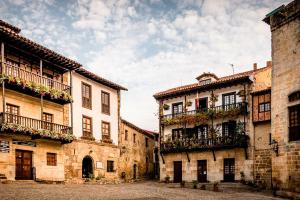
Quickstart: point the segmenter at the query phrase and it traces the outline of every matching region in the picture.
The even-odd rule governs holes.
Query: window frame
[[[47,152],[46,154],[47,166],[57,166],[57,153]],[[51,157],[52,156],[54,157]]]
[[[10,123],[20,124],[19,123],[19,117],[17,116],[20,116],[20,106],[14,104],[6,103],[5,109],[5,113],[8,113],[9,114],[7,119],[9,122]],[[16,109],[17,113],[16,114],[10,111],[13,111],[11,110],[16,111],[14,110],[12,109]],[[9,111],[10,112],[6,111],[9,109],[8,108],[10,108]]]
[[[224,108],[224,106],[236,104],[236,92],[228,92],[230,93],[226,93],[222,94],[222,105]],[[227,96],[231,96],[232,94],[234,97],[234,103],[225,104],[225,99]]]
[[[174,140],[179,139],[183,137],[183,128],[175,128],[177,129],[172,129],[172,135],[171,136],[172,140]],[[180,132],[181,130],[181,134]]]
[[[110,115],[110,93],[106,92],[102,90],[101,91],[101,111],[103,114]],[[108,104],[106,104],[108,105],[104,104],[103,100],[106,101],[102,98],[105,97],[102,95],[107,95],[108,99]],[[109,111],[107,111],[104,109],[107,105],[107,108],[105,108]]]
[[[263,103],[259,103],[258,106],[258,112],[261,113],[267,112],[271,111],[271,102],[261,102]],[[269,108],[270,109],[266,110],[266,105],[269,104]],[[263,110],[261,110],[261,106],[263,106]]]
[[[82,115],[82,136],[86,138],[92,138],[93,136],[93,122],[92,117],[86,116],[87,115]],[[90,120],[90,132],[85,131],[84,128],[84,123],[85,125],[84,121],[84,117],[85,118]]]
[[[128,130],[125,129],[125,136],[124,137],[125,141],[128,141]]]
[[[182,110],[184,109],[183,106],[183,102],[176,102],[178,103],[173,103],[172,106],[172,115],[176,115],[181,114],[185,111]],[[174,108],[179,106],[180,104],[182,108],[181,112],[176,112],[175,114],[174,109]],[[179,110],[178,107],[177,109]]]
[[[134,133],[133,136],[133,142],[135,145],[136,141],[136,133]]]
[[[107,172],[115,172],[114,167],[114,161],[112,160],[107,160]]]
[[[288,107],[288,117],[289,117],[288,121],[289,127],[288,126],[289,132],[289,141],[298,141],[300,140],[300,136],[299,131],[297,136],[297,131],[300,127],[300,104],[296,104],[298,105],[295,105]],[[292,118],[292,112],[296,112],[295,117]],[[293,125],[292,123],[293,121]]]
[[[81,82],[81,90],[82,106],[83,108],[92,109],[92,87],[91,85],[84,82]],[[89,88],[89,97],[87,98],[86,96],[85,98],[84,91],[84,87]],[[88,102],[90,103],[88,104],[85,99],[86,99],[90,100]]]
[[[54,115],[50,113],[44,112],[43,111],[42,118],[42,128],[48,130],[52,130],[53,128]],[[47,117],[51,116],[51,121],[46,121],[45,119],[47,118],[46,116],[49,116]],[[44,117],[45,115],[45,118]]]
[[[101,121],[101,128],[102,140],[105,139],[106,140],[110,140],[111,138],[111,126],[110,122],[105,121]],[[108,135],[104,134],[104,132],[102,131],[104,131],[103,127],[104,129],[103,125],[105,124],[108,125]],[[104,136],[109,136],[106,138],[102,137]]]

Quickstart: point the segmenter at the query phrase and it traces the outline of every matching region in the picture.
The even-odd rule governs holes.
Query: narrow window
[[[102,91],[101,94],[102,110],[102,113],[107,114],[109,115],[110,113],[110,97],[109,93]]]
[[[53,128],[53,114],[47,113],[43,113],[42,126],[43,129],[52,130]]]
[[[128,130],[125,130],[125,139],[127,142],[128,138]]]
[[[110,124],[111,123],[107,122],[102,121],[102,140],[106,141],[110,140]]]
[[[87,84],[82,82],[82,107],[90,109],[92,108],[91,90],[91,86]]]
[[[300,140],[300,131],[299,133],[300,127],[300,104],[295,106],[289,107],[289,140],[292,141]]]
[[[18,124],[19,107],[19,106],[14,105],[10,104],[6,104],[7,121],[9,123],[13,123]]]
[[[107,172],[114,172],[114,161],[108,160],[107,163]]]
[[[90,138],[92,138],[92,118],[85,116],[83,116],[82,121],[82,127],[83,133],[83,137]]]
[[[175,140],[179,139],[183,137],[183,129],[181,128],[179,129],[172,129],[172,140]]]
[[[223,94],[223,106],[225,106],[232,105],[236,103],[236,93],[234,92],[232,93]]]
[[[136,134],[133,134],[133,142],[136,143]]]
[[[47,165],[50,166],[56,166],[57,164],[57,154],[55,153],[47,153]]]

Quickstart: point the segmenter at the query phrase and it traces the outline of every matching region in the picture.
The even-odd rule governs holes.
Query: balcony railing
[[[230,104],[226,105],[216,106],[212,108],[208,108],[195,110],[172,114],[164,115],[161,117],[162,121],[162,124],[169,125],[181,123],[195,123],[200,121],[203,122],[208,120],[212,118],[220,118],[228,116],[236,116],[238,115],[247,113],[247,103],[245,102],[239,102],[241,103]]]
[[[238,133],[230,136],[218,136],[207,138],[197,138],[193,137],[191,138],[187,137],[171,140],[161,142],[160,151],[164,153],[180,152],[191,151],[199,151],[212,149],[216,149],[240,147],[247,147],[248,140],[248,136],[245,134]]]
[[[71,142],[74,138],[73,134],[72,133],[72,128],[67,126],[62,125],[44,121],[21,116],[8,113],[0,113],[0,120],[1,132],[10,132],[33,136],[32,137],[34,138],[43,138],[48,139],[59,140],[65,142]]]
[[[52,99],[59,99],[64,100],[68,102],[72,100],[71,99],[70,93],[71,89],[70,86],[41,75],[24,70],[17,66],[14,66],[8,63],[4,63],[5,67],[5,69],[2,76],[4,75],[3,79],[7,80],[7,82],[11,84],[20,86],[20,88],[30,90],[36,93],[42,94],[43,95],[48,96]],[[2,73],[2,69],[1,67],[1,71]]]

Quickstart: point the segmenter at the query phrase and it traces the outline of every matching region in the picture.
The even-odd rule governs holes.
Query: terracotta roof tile
[[[245,81],[249,81],[249,77],[255,73],[256,72],[261,71],[265,69],[271,67],[269,66],[255,70],[251,70],[239,73],[232,75],[221,77],[217,80],[210,83],[204,85],[200,85],[197,83],[191,84],[173,88],[154,94],[154,98],[159,99],[163,98],[169,95],[174,95],[178,93],[187,92],[191,90],[198,89],[204,89],[210,87],[212,87],[226,83],[234,81],[239,80],[245,79]]]
[[[115,89],[120,90],[126,90],[127,92],[127,88],[126,88],[115,83],[99,76],[89,71],[82,67],[75,70],[78,74],[79,74],[88,78],[102,84]]]

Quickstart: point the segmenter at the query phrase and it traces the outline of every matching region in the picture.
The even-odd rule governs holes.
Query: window
[[[57,154],[55,153],[47,153],[47,165],[50,166],[56,166],[57,164]]]
[[[234,135],[236,127],[236,122],[234,121],[228,121],[230,122],[226,122],[222,123],[222,136],[225,137],[232,137]]]
[[[128,130],[125,130],[125,139],[127,142],[128,138]]]
[[[83,116],[82,121],[83,137],[91,138],[92,136],[92,118],[85,116]]]
[[[300,91],[296,91],[292,93],[288,96],[290,102],[298,100],[300,100]]]
[[[183,112],[183,104],[181,101],[180,103],[176,103],[172,104],[172,110],[173,116],[175,114],[179,114]]]
[[[133,134],[133,142],[136,143],[136,134]]]
[[[259,112],[266,112],[271,110],[271,106],[270,102],[266,102],[268,103],[263,103],[259,104]]]
[[[112,161],[108,160],[107,163],[107,172],[114,172],[114,161]]]
[[[149,146],[148,142],[148,138],[146,136],[145,139],[145,146],[148,147]]]
[[[91,90],[91,86],[87,84],[82,82],[82,107],[90,109],[92,108]]]
[[[102,121],[102,139],[105,140],[110,140],[110,123]]]
[[[10,104],[6,104],[7,121],[9,123],[13,123],[18,124],[19,107],[19,106],[14,105]]]
[[[231,93],[223,94],[223,106],[234,104],[236,103],[236,95],[234,91],[233,93]]]
[[[52,125],[53,121],[53,115],[48,113],[43,113],[42,126],[43,129],[52,130],[53,128],[53,123]]]
[[[202,126],[198,126],[197,129],[197,137],[200,139],[207,139],[208,135],[208,125],[200,125]]]
[[[183,134],[183,129],[179,128],[181,129],[173,129],[172,132],[172,140],[176,140],[177,139],[182,138]]]
[[[299,133],[300,127],[300,104],[295,106],[289,107],[289,140],[292,141],[300,140],[300,131]]]
[[[207,79],[199,81],[200,86],[201,85],[205,85],[211,83],[211,79]]]
[[[102,90],[101,95],[102,109],[102,113],[107,114],[109,115],[110,113],[110,98],[109,93],[107,93],[103,91]]]

